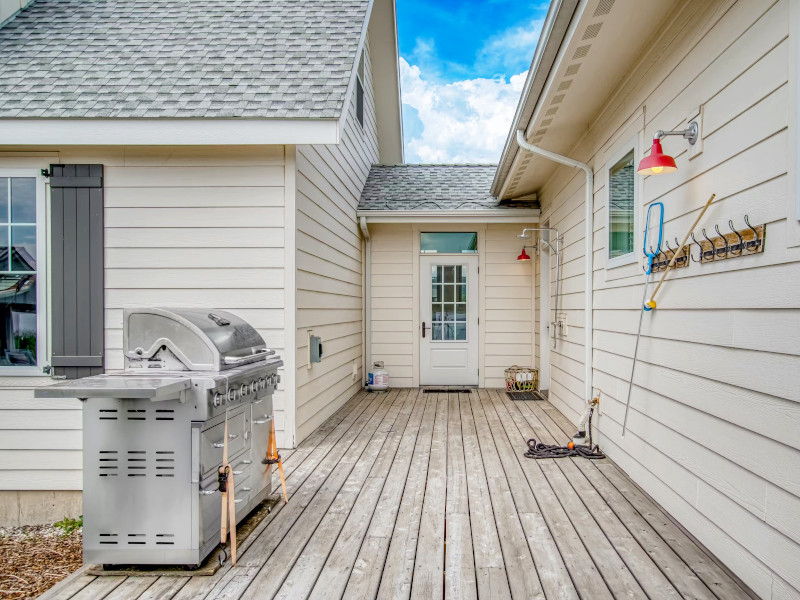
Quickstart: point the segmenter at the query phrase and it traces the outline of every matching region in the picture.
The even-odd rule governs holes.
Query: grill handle
[[[220,449],[224,448],[224,440],[222,441],[211,444],[215,448]],[[238,438],[240,434],[229,434],[228,436],[229,440],[234,440]]]
[[[211,495],[217,492],[219,487],[215,487],[211,489],[205,489],[201,488],[200,490],[200,494],[203,495]]]
[[[236,365],[243,364],[261,359],[263,357],[274,355],[277,351],[265,348],[259,350],[253,354],[240,357],[234,357],[226,356],[223,362],[227,365]]]
[[[253,420],[253,424],[258,424],[258,425],[267,423],[268,422],[272,419],[272,415],[267,415],[265,414],[262,418],[255,420]]]

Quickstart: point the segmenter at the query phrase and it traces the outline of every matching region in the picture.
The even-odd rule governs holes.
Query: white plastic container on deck
[[[367,386],[370,391],[386,391],[389,387],[389,376],[388,372],[384,367],[384,363],[381,361],[377,361],[373,365],[368,374],[367,381]]]

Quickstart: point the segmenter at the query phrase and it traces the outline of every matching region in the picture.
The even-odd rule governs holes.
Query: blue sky
[[[403,101],[406,162],[471,162],[497,162],[538,40],[547,9],[547,1],[524,2],[505,0],[465,1],[442,0],[397,0],[397,12]]]

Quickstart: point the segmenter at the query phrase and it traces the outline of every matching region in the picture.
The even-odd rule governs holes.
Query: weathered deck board
[[[543,402],[511,402],[501,390],[430,394],[415,389],[379,394],[359,393],[284,459],[290,504],[279,503],[242,546],[237,567],[225,566],[212,577],[93,577],[77,573],[43,597],[76,600],[182,600],[302,598],[338,599],[409,598],[541,599],[692,598],[717,600],[747,598],[745,591],[704,550],[700,548],[609,460],[564,459],[536,461],[523,457],[527,438],[566,443],[574,426],[553,407]]]

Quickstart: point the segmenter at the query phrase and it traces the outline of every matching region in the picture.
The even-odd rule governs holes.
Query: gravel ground
[[[33,599],[80,567],[82,563],[82,533],[80,529],[65,535],[62,530],[52,526],[31,526],[6,529],[0,528],[0,600],[18,600]]]

